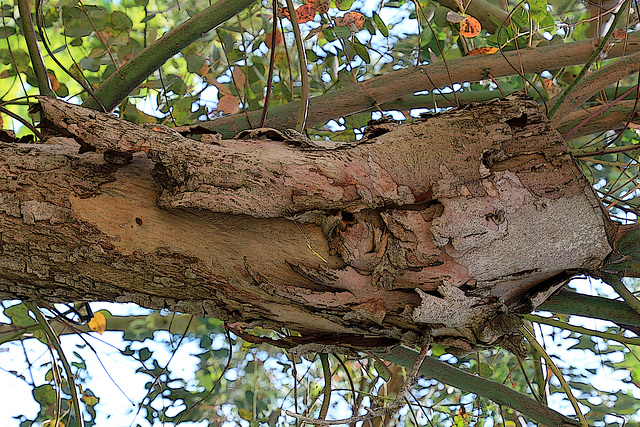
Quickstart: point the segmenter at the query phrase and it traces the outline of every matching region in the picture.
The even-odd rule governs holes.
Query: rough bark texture
[[[466,349],[503,343],[515,329],[511,313],[529,312],[575,272],[597,269],[610,251],[599,201],[580,174],[558,133],[552,130],[535,102],[516,97],[455,110],[406,125],[383,124],[371,127],[367,137],[358,144],[338,145],[327,142],[302,149],[296,141],[224,140],[201,143],[160,127],[138,127],[111,116],[49,99],[41,99],[42,114],[48,125],[81,143],[83,155],[69,138],[52,138],[49,144],[31,145],[3,144],[0,151],[0,298],[34,299],[40,303],[85,300],[131,301],[144,306],[217,317],[242,324],[295,329],[304,337],[297,342],[347,343],[357,346],[390,345],[429,333],[439,342]],[[132,163],[122,166],[105,163],[102,153],[113,159],[114,152],[132,156]]]

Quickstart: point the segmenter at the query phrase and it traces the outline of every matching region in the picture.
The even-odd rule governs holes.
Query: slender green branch
[[[318,417],[320,420],[324,420],[328,412],[331,394],[331,373],[328,355],[327,353],[319,353],[319,357],[321,362],[323,372],[324,382],[325,382],[323,390],[323,400],[321,408]]]
[[[604,281],[610,285],[621,298],[635,311],[640,314],[640,300],[626,287],[621,279],[616,279],[612,280],[608,279]]]
[[[561,372],[552,359],[546,352],[544,349],[537,341],[534,334],[525,327],[521,327],[520,330],[531,344],[543,357],[545,361],[559,381],[563,390],[564,390],[574,409],[580,421],[581,426],[588,427],[588,424],[581,411],[577,400],[573,395],[570,387],[564,378]]]
[[[630,345],[640,346],[640,338],[633,338],[627,337],[617,334],[606,332],[602,332],[582,327],[569,324],[556,319],[533,315],[525,315],[524,318],[532,322],[542,323],[547,325],[564,329],[590,336],[596,336],[606,340],[611,340]]]
[[[421,375],[427,378],[435,378],[461,390],[475,393],[483,397],[491,400],[501,405],[512,408],[541,424],[558,427],[581,425],[573,420],[543,405],[530,397],[490,380],[477,376],[432,357],[426,357],[423,362],[419,371]],[[396,346],[387,353],[379,353],[382,358],[393,363],[409,368],[414,365],[419,353],[405,346]]]
[[[548,299],[536,309],[557,313],[582,316],[606,320],[623,325],[640,327],[640,314],[631,308],[625,302],[608,299],[607,298],[584,295],[571,291],[562,290]]]
[[[58,354],[59,359],[62,363],[66,373],[74,409],[76,413],[76,420],[79,427],[83,427],[84,423],[82,413],[80,409],[79,398],[77,392],[74,376],[71,370],[71,368],[61,347],[60,342],[57,337],[46,318],[42,314],[39,309],[29,302],[25,301],[25,305],[34,315],[53,346]]]
[[[108,111],[115,109],[122,100],[169,59],[176,54],[211,30],[220,25],[256,1],[257,0],[220,0],[181,24],[150,45],[106,79],[94,93]],[[100,107],[93,98],[88,98],[83,105],[88,108],[99,109]]]
[[[616,13],[607,34],[601,39],[597,47],[578,75],[562,93],[549,112],[548,118],[552,119],[558,110],[564,103],[568,96],[581,81],[593,63],[597,60],[616,28],[618,22],[623,14],[621,11],[627,7],[628,0],[626,0],[621,6],[618,13]]]
[[[287,5],[289,12],[295,38],[299,61],[300,73],[302,88],[300,106],[296,128],[300,133],[305,131],[309,107],[309,87],[306,52],[299,27],[295,9],[291,0],[286,0]]]
[[[20,14],[24,36],[35,75],[38,82],[40,95],[47,96],[55,96],[51,86],[47,71],[39,46],[31,14],[30,4],[29,0],[18,0],[18,9]]]

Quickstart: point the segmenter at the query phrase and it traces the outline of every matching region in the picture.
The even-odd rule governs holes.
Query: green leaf
[[[344,26],[338,26],[333,29],[333,31],[337,37],[345,39],[349,38],[351,35],[351,30],[348,28]]]
[[[388,28],[379,15],[374,11],[373,14],[373,19],[377,27],[380,31],[385,37],[388,37],[389,33],[388,32]]]
[[[538,22],[542,21],[547,15],[547,4],[546,0],[528,0],[530,14],[533,21]]]
[[[192,73],[199,73],[200,69],[201,69],[205,62],[205,60],[202,56],[194,54],[190,54],[185,57],[185,58],[187,62],[187,70]]]
[[[389,370],[384,366],[376,359],[374,363],[374,366],[379,376],[385,380],[385,382],[390,382],[388,381],[392,378],[391,377]]]
[[[33,389],[33,397],[41,406],[45,408],[49,408],[54,406],[57,400],[56,393],[51,384],[44,384]]]
[[[493,374],[493,370],[489,364],[484,363],[479,366],[479,368],[478,372],[480,376],[486,378],[490,378]]]
[[[144,361],[148,360],[151,356],[152,354],[150,350],[146,348],[143,348],[139,350],[139,356],[140,360]]]
[[[133,24],[129,16],[122,12],[118,11],[114,11],[111,15],[111,21],[114,28],[118,30],[127,30],[131,29]]]
[[[11,319],[13,326],[18,327],[26,327],[31,326],[37,323],[36,320],[29,316],[29,311],[26,307],[24,303],[13,305],[5,309],[4,310],[4,314]]]
[[[354,2],[354,0],[337,0],[335,1],[336,7],[340,10],[345,11],[350,9]]]
[[[91,34],[94,30],[86,16],[78,7],[63,7],[62,14],[63,20],[65,24],[65,34],[69,37],[85,37]]]
[[[16,28],[14,27],[9,27],[3,26],[1,27],[0,28],[0,38],[6,38],[8,37],[16,34]]]
[[[371,62],[367,47],[363,45],[354,37],[354,41],[352,44],[356,54],[362,58],[366,63],[370,63]]]

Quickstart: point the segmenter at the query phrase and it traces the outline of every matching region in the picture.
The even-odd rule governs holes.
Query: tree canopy
[[[639,207],[637,102],[640,41],[637,5],[630,2],[401,0],[211,1],[132,0],[92,2],[7,0],[1,3],[0,190],[9,195],[27,186],[40,193],[33,202],[20,204],[0,195],[0,294],[5,299],[0,339],[8,357],[1,369],[33,397],[35,408],[16,407],[3,425],[102,425],[112,417],[137,425],[176,424],[191,421],[196,425],[324,425],[343,418],[342,425],[504,425],[639,425],[638,278],[640,274],[640,236],[635,224]],[[529,200],[508,173],[517,168],[519,178],[548,198],[585,194],[566,219],[553,223],[570,237],[545,241],[553,262],[540,278],[522,267],[532,286],[515,291],[516,275],[504,282],[505,312],[467,341],[447,330],[455,319],[424,334],[411,323],[390,332],[393,322],[435,323],[440,314],[424,301],[459,300],[459,292],[474,292],[471,281],[450,262],[419,259],[420,238],[403,248],[385,232],[419,235],[417,217],[439,218],[442,231],[472,222],[463,205],[439,203],[394,189],[394,197],[349,199],[345,189],[326,215],[314,197],[278,192],[280,165],[315,161],[327,168],[359,169],[354,157],[388,156],[384,173],[394,175],[394,164],[414,155],[412,177],[427,180],[434,174],[458,176],[505,172],[499,185],[481,191],[508,192]],[[207,303],[201,288],[186,289],[205,274],[195,258],[210,251],[201,235],[219,232],[226,221],[244,233],[218,238],[238,248],[225,262],[259,291],[250,295],[239,285],[237,301],[212,288],[211,295],[228,303],[228,311]],[[78,248],[69,261],[63,240],[52,233],[79,206],[88,213],[78,234],[93,240],[97,227],[140,227],[165,222],[173,234],[150,235],[117,247],[96,237],[89,256]],[[269,206],[256,196],[220,198],[219,192],[184,198],[243,164],[242,185],[267,171],[276,178],[260,186],[270,190]],[[404,270],[417,272],[419,260],[438,270],[424,290],[412,294],[413,281],[399,294],[387,284],[399,264],[394,254],[419,254]],[[86,281],[77,301],[61,298],[69,276],[49,274],[48,262],[99,270],[106,282]],[[435,136],[457,114],[470,124],[450,151],[410,139],[417,129]],[[309,304],[308,319],[288,307],[275,314],[250,301],[265,293]],[[513,134],[500,143],[513,146],[533,136],[540,145],[516,156],[481,145],[504,130],[503,121]],[[518,241],[524,255],[501,253],[484,267],[497,275],[502,263],[533,257],[540,235]],[[130,282],[151,282],[148,299],[137,298],[126,286],[106,288],[115,271],[136,271]],[[263,272],[283,256],[282,281],[314,283],[303,291],[274,287]],[[335,286],[374,276],[373,285],[357,283],[379,299],[354,300]],[[87,202],[101,186],[124,181],[99,213]],[[482,214],[492,231],[506,237],[504,218],[511,205]],[[145,216],[140,194],[159,193],[158,203],[167,214]],[[167,161],[162,138],[183,143],[184,162]],[[254,265],[247,254],[255,235],[273,254]],[[289,260],[295,250],[332,268],[322,270]],[[444,159],[437,170],[423,170],[413,145],[427,157]],[[88,298],[135,303],[155,311],[89,302]],[[343,304],[352,307],[350,323],[331,323]],[[209,145],[214,157],[196,156],[190,141]],[[193,159],[204,167],[188,179],[179,178]],[[120,395],[128,407],[119,414],[109,402],[112,394]],[[386,261],[368,269],[365,255],[384,253]],[[57,176],[44,194],[35,174]],[[364,212],[375,208],[396,210],[381,220]],[[171,312],[160,308],[167,293],[177,294]],[[445,255],[451,260],[469,248],[459,245]],[[184,253],[172,252],[171,239],[180,240]],[[185,283],[166,279],[175,270],[184,276]],[[235,283],[223,267],[219,283]],[[326,258],[338,252],[349,265]],[[459,304],[460,311],[474,311],[475,304]],[[180,217],[170,211],[182,208],[193,209]],[[489,245],[484,237],[473,238],[476,246]],[[472,224],[460,233],[472,235],[478,227]],[[315,323],[323,334],[306,334]],[[38,153],[57,160],[50,167]],[[370,229],[354,229],[354,223],[369,224]],[[117,364],[134,366],[126,375]],[[157,166],[144,163],[142,150]],[[118,222],[126,213],[132,223]],[[66,200],[68,187],[77,193]]]

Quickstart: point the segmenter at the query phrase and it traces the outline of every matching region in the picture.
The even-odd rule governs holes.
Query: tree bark
[[[381,124],[372,126],[362,141],[349,145],[291,140],[221,140],[202,143],[161,127],[139,127],[108,115],[48,98],[39,99],[43,123],[80,143],[82,155],[72,139],[54,136],[47,144],[2,144],[0,152],[0,297],[36,300],[40,305],[63,301],[118,301],[224,319],[240,329],[256,325],[297,330],[302,336],[285,338],[285,344],[317,343],[375,347],[415,341],[427,332],[438,342],[467,350],[503,343],[515,333],[511,314],[531,311],[575,273],[597,269],[610,251],[605,217],[591,188],[581,175],[562,140],[533,101],[514,97],[444,113],[406,125]],[[118,154],[132,163],[118,166],[104,161]]]

